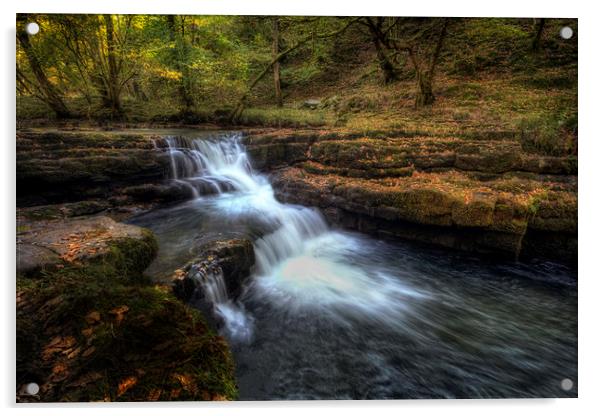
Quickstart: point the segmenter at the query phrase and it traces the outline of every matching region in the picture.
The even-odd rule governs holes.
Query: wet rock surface
[[[147,184],[158,184],[163,181],[168,170],[169,158],[164,154],[154,150],[152,137],[148,135],[86,132],[48,132],[26,131],[17,133],[17,198],[19,206],[50,204],[98,198],[109,198],[121,194],[121,189],[128,186]]]
[[[59,267],[63,267],[67,263],[81,263],[96,260],[109,255],[113,243],[117,240],[129,239],[137,241],[141,241],[149,238],[148,234],[140,227],[116,222],[110,218],[102,216],[98,217],[57,221],[40,221],[21,224],[21,229],[17,234],[17,273],[31,276],[36,275],[40,276],[39,272],[45,270],[55,270]]]
[[[173,285],[176,296],[185,301],[190,301],[201,283],[201,279],[205,278],[208,273],[221,273],[223,277],[229,299],[234,299],[239,295],[244,283],[251,273],[251,269],[255,263],[255,257],[252,243],[245,239],[227,239],[206,243],[197,248],[198,256],[182,268],[177,270],[173,276]]]

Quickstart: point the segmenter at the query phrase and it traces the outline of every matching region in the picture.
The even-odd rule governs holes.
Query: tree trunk
[[[272,58],[275,62],[272,67],[273,69],[274,86],[276,102],[278,107],[283,107],[283,102],[280,78],[280,64],[279,60],[275,60],[279,53],[280,34],[279,21],[277,16],[272,19]]]
[[[535,51],[539,51],[541,42],[541,38],[544,30],[545,24],[545,20],[547,19],[541,18],[540,18],[538,22],[535,35],[532,42],[532,50]]]
[[[379,41],[375,39],[375,45],[380,68],[383,74],[384,83],[388,84],[398,80],[398,77],[396,73],[393,65],[388,58]]]
[[[169,31],[170,40],[175,43],[175,47],[173,57],[176,69],[181,75],[181,77],[179,81],[178,92],[182,106],[181,111],[182,114],[188,114],[192,113],[194,106],[194,99],[191,92],[191,86],[190,77],[187,69],[183,62],[185,59],[185,41],[183,33],[179,34],[177,29],[174,15],[167,15],[167,20]]]
[[[339,35],[345,31],[350,26],[359,20],[359,16],[350,20],[340,29],[326,33],[306,36],[293,45],[278,53],[272,60],[257,76],[251,83],[246,92],[239,99],[235,107],[230,113],[229,118],[230,122],[236,122],[241,116],[246,104],[247,97],[253,89],[263,78],[276,63],[285,56],[311,40],[323,39]]]
[[[57,90],[48,79],[35,52],[32,47],[29,39],[29,35],[23,30],[17,30],[17,36],[20,44],[28,60],[29,65],[37,81],[39,89],[41,93],[41,97],[45,103],[49,106],[59,119],[72,117],[72,115],[61,98]]]
[[[413,53],[410,55],[415,67],[416,71],[418,90],[415,102],[415,107],[420,107],[434,104],[435,98],[433,91],[433,81],[435,73],[435,69],[443,46],[443,42],[447,33],[448,20],[445,18],[438,37],[437,42],[429,63],[428,68],[422,72]]]
[[[118,117],[122,115],[122,111],[120,97],[119,73],[116,55],[114,28],[111,15],[106,14],[103,15],[106,27],[107,54],[108,68],[107,97],[108,101],[106,104],[111,111],[111,115],[114,117]]]
[[[372,35],[373,44],[374,44],[377,55],[379,66],[383,74],[385,85],[398,80],[399,78],[396,72],[393,64],[386,53],[386,34],[382,32],[383,18],[376,18],[376,22],[372,20],[369,16],[366,21],[369,29]]]
[[[426,74],[422,73],[418,73],[418,90],[417,95],[415,101],[415,107],[421,107],[434,104],[435,98],[432,87],[432,78]]]

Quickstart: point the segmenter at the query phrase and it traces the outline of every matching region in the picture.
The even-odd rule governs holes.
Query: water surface
[[[157,279],[164,278],[194,256],[198,245],[213,239],[244,237],[253,240],[257,263],[247,286],[239,300],[219,301],[216,310],[226,322],[221,331],[229,339],[237,367],[240,395],[242,400],[528,397],[575,397],[577,386],[577,310],[576,271],[560,264],[535,260],[528,263],[498,262],[457,252],[397,241],[385,241],[328,227],[316,209],[277,202],[268,178],[254,171],[238,136],[230,134],[207,139],[169,138],[167,150],[172,157],[171,180],[183,181],[191,186],[191,201],[138,216],[131,222],[151,228],[157,235],[160,247],[158,258],[148,270]],[[571,378],[576,386],[568,392],[561,389],[561,380]],[[209,189],[215,194],[202,196]]]

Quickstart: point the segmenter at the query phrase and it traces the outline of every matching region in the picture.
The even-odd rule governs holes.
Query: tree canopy
[[[347,68],[364,66],[376,74],[382,86],[406,79],[414,79],[416,107],[432,105],[437,98],[434,88],[440,62],[445,61],[448,74],[456,69],[449,65],[451,55],[454,67],[460,65],[472,54],[482,60],[469,65],[502,67],[514,55],[541,54],[547,19],[464,19],[375,17],[235,16],[20,14],[17,19],[17,92],[19,97],[31,98],[43,103],[58,118],[84,118],[129,119],[143,109],[151,114],[143,117],[162,116],[183,120],[194,120],[202,113],[234,122],[250,104],[262,103],[282,107],[294,91],[313,91],[319,83],[342,77]],[[25,33],[25,24],[31,21],[38,22],[41,31],[34,36]],[[482,57],[483,40],[496,48],[494,55]]]

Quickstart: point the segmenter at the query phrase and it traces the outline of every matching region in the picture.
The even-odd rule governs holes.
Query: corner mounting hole
[[[34,22],[31,22],[26,25],[25,29],[28,35],[34,35],[38,33],[40,29],[39,25],[38,24]]]
[[[560,36],[564,39],[568,40],[568,39],[572,38],[573,34],[573,31],[571,27],[565,26],[560,31]]]
[[[38,384],[36,383],[29,383],[25,388],[25,392],[30,395],[37,395],[40,389]]]
[[[570,379],[566,378],[562,380],[560,384],[562,389],[565,391],[569,391],[572,390],[573,386],[573,381]]]

